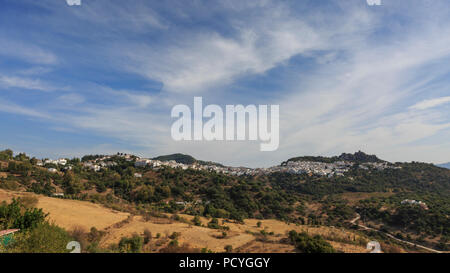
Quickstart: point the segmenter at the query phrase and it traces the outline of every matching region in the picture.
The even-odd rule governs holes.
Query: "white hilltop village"
[[[327,163],[315,161],[295,161],[291,160],[283,163],[280,165],[267,168],[228,167],[212,163],[204,164],[195,163],[189,164],[180,163],[173,160],[166,161],[139,157],[131,154],[121,153],[114,155],[100,156],[94,159],[86,160],[81,163],[84,168],[96,172],[113,167],[119,164],[113,160],[118,157],[128,162],[134,162],[134,166],[139,169],[150,168],[156,170],[165,167],[186,170],[201,170],[237,176],[251,175],[249,176],[264,175],[279,172],[294,174],[303,174],[325,176],[329,177],[340,176],[344,176],[356,163],[344,160],[331,163]],[[372,169],[381,171],[387,169],[402,169],[400,167],[388,162],[383,161],[381,162],[368,162],[358,164],[359,169],[368,170]],[[72,170],[72,167],[67,159],[60,158],[56,160],[47,159],[43,160],[37,160],[36,165],[45,167],[48,164],[55,165],[65,171]],[[400,204],[416,205],[428,209],[426,203],[420,201],[405,199]],[[143,174],[138,170],[134,175],[135,178],[142,178]],[[55,167],[49,167],[48,171],[54,173],[58,171]],[[59,193],[54,196],[63,196],[63,194]]]
[[[96,172],[119,165],[113,160],[116,156],[124,159],[128,162],[134,162],[135,168],[145,168],[158,169],[164,167],[171,167],[169,168],[188,170],[188,169],[209,171],[219,173],[237,176],[248,175],[262,175],[279,172],[294,174],[305,174],[331,177],[336,176],[344,176],[356,163],[344,160],[331,163],[327,163],[315,161],[288,161],[280,165],[266,168],[258,168],[236,167],[223,166],[213,163],[201,164],[197,162],[190,164],[186,164],[170,160],[166,161],[147,158],[141,158],[132,154],[118,153],[115,155],[100,156],[94,159],[85,161],[80,164],[85,168]],[[365,170],[376,169],[374,170],[395,169],[401,169],[390,162],[382,162],[374,162],[360,163],[358,167]],[[71,170],[72,168],[67,159],[61,159],[55,160],[47,159],[38,161],[37,165],[44,166],[47,164],[53,164],[59,166],[63,166],[65,170]],[[142,173],[135,173],[136,178],[142,177]],[[54,167],[47,169],[51,172],[57,171]]]
[[[135,167],[140,168],[150,167],[151,168],[159,168],[164,166],[174,168],[180,168],[184,170],[190,169],[197,170],[213,171],[214,172],[238,176],[247,175],[261,175],[279,172],[284,172],[294,174],[311,174],[330,177],[337,176],[344,176],[355,163],[347,161],[339,161],[332,163],[327,163],[312,161],[289,161],[285,164],[266,168],[227,167],[211,164],[208,165],[195,163],[191,164],[185,164],[177,162],[173,160],[167,161],[163,161],[145,158],[139,158],[135,163]],[[388,168],[395,169],[402,168],[400,167],[396,167],[387,162],[371,162],[359,164],[359,168],[367,170],[371,168],[378,170],[383,170]]]

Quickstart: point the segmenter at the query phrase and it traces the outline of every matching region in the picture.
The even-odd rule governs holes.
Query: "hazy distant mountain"
[[[442,164],[437,165],[437,166],[445,168],[450,169],[450,162]]]

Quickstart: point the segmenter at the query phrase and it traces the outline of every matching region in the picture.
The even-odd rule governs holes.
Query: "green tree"
[[[289,231],[289,237],[291,241],[301,253],[334,253],[335,251],[333,247],[319,235],[312,237],[305,233],[306,232],[298,233],[295,231]]]
[[[3,229],[18,229],[25,230],[34,228],[45,221],[46,216],[49,215],[43,212],[42,209],[32,208],[27,208],[16,199],[13,199],[11,203],[7,205],[4,201],[0,207],[0,227]]]
[[[192,221],[195,226],[201,226],[202,224],[199,216],[197,214],[193,219]]]
[[[70,251],[66,249],[67,245],[72,239],[65,230],[53,224],[47,223],[49,222],[45,222],[40,224],[33,229],[28,231],[22,232],[18,234],[14,237],[14,241],[6,247],[6,252],[15,253],[65,253]]]
[[[119,243],[119,250],[120,252],[131,253],[140,253],[143,245],[143,238],[136,234],[131,237],[132,238],[124,237],[122,238]]]
[[[9,149],[2,151],[0,151],[0,160],[11,160],[13,157],[13,151]]]

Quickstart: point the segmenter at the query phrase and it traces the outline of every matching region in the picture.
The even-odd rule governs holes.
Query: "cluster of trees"
[[[389,217],[388,221],[391,225],[400,227],[407,230],[413,230],[419,233],[442,235],[450,236],[450,218],[446,215],[441,215],[431,212],[431,213],[418,206],[402,205]]]
[[[13,159],[13,151],[9,149],[2,151],[0,151],[0,160],[4,160],[4,161]]]
[[[369,155],[364,153],[364,152],[359,151],[353,154],[347,153],[343,153],[339,156],[328,157],[318,156],[305,156],[292,158],[287,161],[287,162],[292,161],[309,161],[327,163],[333,163],[339,161],[349,161],[357,163],[378,162],[383,162],[383,160],[381,160],[375,155]]]
[[[26,208],[20,201],[20,199],[13,199],[10,205],[3,201],[0,207],[0,229],[16,229],[27,230],[32,229],[44,222],[46,215],[41,209],[33,208]]]
[[[144,242],[144,238],[136,234],[129,238],[127,237],[123,237],[120,241],[118,245],[118,248],[119,252],[126,253],[137,253],[141,252]]]
[[[67,232],[63,229],[45,220],[46,216],[41,209],[31,208],[27,207],[21,199],[13,199],[10,204],[3,202],[0,206],[0,229],[21,229],[18,233],[14,234],[13,240],[6,245],[0,245],[0,252],[19,253],[60,253],[67,252],[66,246],[72,239]]]
[[[383,223],[392,227],[395,227],[406,232],[413,232],[419,235],[420,234],[431,236],[450,236],[450,205],[447,198],[434,194],[433,195],[416,193],[415,195],[401,194],[387,198],[374,198],[367,200],[363,200],[359,202],[356,209],[361,216],[363,220],[368,221],[370,220]],[[427,209],[417,205],[401,204],[403,199],[413,199],[425,201],[429,208]]]
[[[291,242],[296,248],[299,252],[304,253],[332,253],[336,252],[334,248],[322,237],[320,235],[316,235],[313,237],[304,232],[298,233],[293,230],[289,232],[289,238]]]

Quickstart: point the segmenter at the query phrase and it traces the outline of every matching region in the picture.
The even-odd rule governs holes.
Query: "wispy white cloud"
[[[10,57],[16,58],[29,63],[47,65],[53,65],[59,63],[58,57],[53,53],[49,51],[38,46],[19,41],[15,41],[10,38],[0,37],[0,56],[7,57],[12,58]]]
[[[377,154],[389,160],[399,160],[398,151],[414,150],[417,143],[431,138],[435,141],[441,141],[442,132],[448,129],[450,125],[447,112],[431,108],[446,102],[446,97],[430,101],[421,102],[410,108],[405,102],[412,101],[422,92],[431,92],[430,84],[450,72],[447,66],[435,61],[444,60],[450,56],[450,50],[446,44],[449,40],[444,41],[440,38],[443,33],[448,33],[450,29],[441,29],[440,33],[430,30],[425,32],[412,33],[401,42],[376,46],[359,43],[354,43],[345,50],[352,52],[351,58],[322,67],[318,76],[309,76],[302,83],[306,92],[297,92],[296,88],[300,83],[293,82],[291,94],[281,101],[283,116],[282,125],[284,138],[280,143],[283,154],[334,154],[347,151],[363,150]],[[405,159],[422,160],[418,153],[405,152]],[[447,82],[440,82],[440,86],[434,82],[434,87],[445,88]],[[423,76],[422,71],[425,67],[433,72]],[[420,112],[412,111],[417,109],[428,110]]]
[[[0,112],[4,112],[14,114],[22,115],[31,117],[47,119],[51,117],[47,114],[43,112],[37,111],[32,108],[21,106],[7,100],[1,99],[0,97]]]
[[[56,101],[57,101],[58,107],[76,106],[85,102],[85,97],[79,94],[75,93],[67,93],[69,94],[65,94],[58,97]]]
[[[427,109],[439,106],[450,102],[450,96],[445,96],[447,97],[443,97],[425,100],[421,101],[410,107],[410,109],[424,110]]]
[[[155,102],[155,98],[153,96],[149,95],[144,92],[125,90],[110,90],[111,93],[118,97],[123,98],[132,106],[140,108],[144,108],[148,107],[153,103]]]
[[[60,88],[50,83],[45,82],[39,79],[28,78],[28,77],[11,76],[1,75],[0,73],[0,81],[1,87],[6,88],[18,88],[31,90],[48,91],[53,91],[59,89],[63,89],[65,88]]]
[[[293,56],[323,47],[325,37],[320,37],[322,33],[318,33],[302,19],[291,16],[282,5],[273,7],[276,11],[259,10],[258,15],[245,21],[236,19],[233,24],[233,29],[237,34],[231,38],[214,31],[208,31],[179,36],[179,40],[170,44],[157,47],[140,44],[126,44],[114,50],[125,56],[121,64],[130,70],[155,80],[163,82],[166,91],[178,93],[195,93],[213,89],[219,86],[231,83],[235,80],[246,75],[261,74],[288,60]]]

